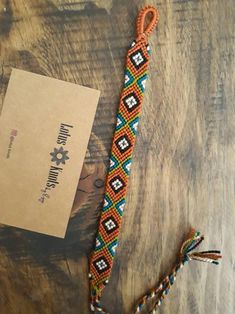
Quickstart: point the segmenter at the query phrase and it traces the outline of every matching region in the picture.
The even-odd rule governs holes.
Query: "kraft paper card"
[[[54,236],[64,238],[78,183],[99,98],[100,91],[17,69],[13,69],[6,94],[0,120],[0,223]]]

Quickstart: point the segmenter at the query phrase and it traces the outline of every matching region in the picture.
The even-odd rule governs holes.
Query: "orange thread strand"
[[[158,11],[155,7],[151,6],[144,6],[140,11],[137,18],[137,23],[136,27],[137,31],[137,39],[138,39],[144,36],[149,36],[157,24],[159,19],[159,15]],[[152,18],[146,28],[145,30],[144,27],[146,17],[148,14],[152,14]]]

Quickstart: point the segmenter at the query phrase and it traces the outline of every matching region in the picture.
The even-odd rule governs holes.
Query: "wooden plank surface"
[[[234,46],[234,0],[151,0],[148,4],[156,5],[160,13],[160,20],[158,28],[151,37],[152,59],[132,168],[126,207],[119,246],[110,282],[103,295],[103,303],[111,314],[129,314],[136,300],[163,277],[174,264],[181,244],[190,227],[194,226],[203,232],[206,238],[202,245],[203,249],[221,248],[224,256],[221,266],[216,266],[193,262],[180,273],[174,287],[158,313],[167,314],[208,314],[235,313],[235,285],[234,281],[235,257],[235,197],[234,193],[235,165]],[[138,0],[63,1],[59,0],[0,0],[0,110],[2,105],[12,67],[18,68],[99,89],[102,93],[96,115],[67,233],[63,240],[1,225],[0,234],[0,314],[88,314],[88,299],[87,258],[92,248],[104,190],[104,184],[116,114],[123,78],[126,51],[135,34],[135,20],[138,9],[147,2]]]

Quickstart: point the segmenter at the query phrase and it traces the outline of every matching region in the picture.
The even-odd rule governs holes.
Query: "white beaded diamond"
[[[115,190],[117,190],[124,185],[122,183],[119,179],[116,179],[116,180],[112,182],[112,186],[113,186]]]
[[[123,150],[129,146],[129,144],[125,138],[122,138],[118,143],[121,149]]]
[[[101,261],[96,262],[96,264],[100,270],[101,270],[107,267],[107,265],[103,259],[99,260]]]
[[[106,226],[108,230],[111,230],[116,227],[116,224],[110,219],[105,223],[105,227]]]
[[[126,99],[126,103],[127,105],[130,109],[137,104],[137,102],[135,98],[133,97],[135,96],[130,96],[130,97]]]
[[[140,52],[137,53],[137,54],[133,56],[133,59],[136,64],[137,65],[141,64],[144,60]]]

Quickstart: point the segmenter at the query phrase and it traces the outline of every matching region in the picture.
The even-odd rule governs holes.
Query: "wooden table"
[[[111,279],[103,295],[103,305],[113,314],[129,314],[136,300],[148,289],[155,285],[174,266],[180,246],[191,225],[197,228],[207,236],[201,249],[221,248],[224,256],[220,266],[192,262],[180,273],[174,286],[158,313],[168,314],[222,314],[235,313],[234,294],[235,244],[235,164],[234,49],[234,0],[151,0],[150,4],[156,5],[160,13],[160,20],[158,28],[151,37],[152,59],[132,168],[127,202],[119,245]],[[62,1],[56,0],[0,0],[0,83],[1,109],[12,67],[18,68],[99,89],[102,92],[65,240],[0,225],[0,314],[88,314],[88,297],[87,258],[92,248],[101,206],[118,102],[122,84],[125,56],[129,45],[135,35],[135,19],[139,8],[147,2],[139,0]]]

